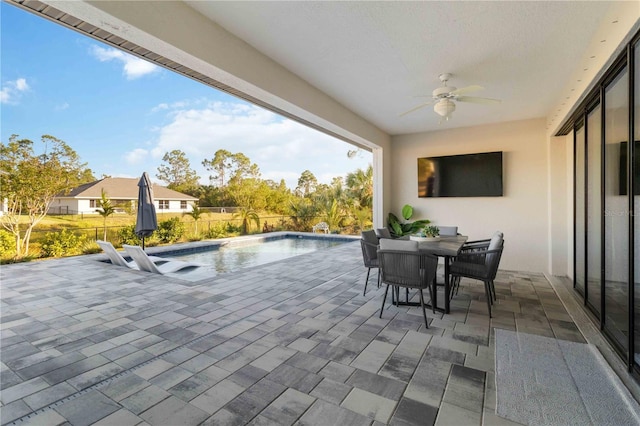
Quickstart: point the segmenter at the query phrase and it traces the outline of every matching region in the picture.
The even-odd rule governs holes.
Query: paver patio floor
[[[488,319],[482,283],[464,280],[449,315],[428,312],[430,327],[426,330],[420,308],[386,306],[381,320],[378,316],[384,289],[376,289],[374,269],[366,297],[362,293],[366,274],[358,241],[320,252],[194,282],[171,276],[160,276],[110,265],[97,255],[2,266],[1,272],[1,424],[70,425],[243,425],[344,425],[513,424],[495,415],[494,347],[493,326],[580,342],[585,340],[544,275],[501,271],[496,282],[498,298],[492,320]]]

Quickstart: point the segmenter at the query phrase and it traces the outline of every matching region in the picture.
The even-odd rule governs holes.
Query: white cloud
[[[125,162],[130,165],[137,165],[142,163],[149,155],[149,151],[141,148],[137,148],[124,154],[124,158]]]
[[[179,101],[171,104],[165,103],[161,103],[157,105],[151,109],[151,113],[154,113],[167,110],[172,109],[186,108],[190,103],[187,101]]]
[[[66,102],[63,103],[55,106],[55,110],[58,111],[60,111],[68,109],[70,105]]]
[[[0,91],[0,102],[3,103],[9,103],[11,95],[9,89],[6,87],[2,87],[2,88]]]
[[[141,59],[122,51],[112,48],[104,48],[96,45],[92,45],[91,54],[102,62],[108,62],[114,60],[123,63],[123,73],[129,81],[158,71],[161,68],[148,61]]]
[[[285,179],[289,188],[294,188],[301,173],[305,170],[310,170],[322,183],[330,183],[333,177],[342,176],[359,168],[365,168],[372,161],[370,152],[351,160],[347,156],[348,150],[356,147],[258,107],[242,103],[212,102],[197,108],[184,108],[169,105],[161,108],[167,111],[169,122],[158,130],[159,135],[155,145],[151,150],[153,158],[161,158],[167,152],[178,149],[186,153],[190,160],[192,168],[196,170],[204,182],[208,182],[209,173],[200,165],[203,159],[212,159],[217,149],[225,149],[233,153],[242,152],[261,168],[262,178],[277,181]]]
[[[25,78],[19,78],[12,81],[8,81],[4,83],[0,91],[0,102],[6,104],[17,103],[20,98],[22,93],[28,91],[30,88]]]
[[[15,81],[15,86],[18,91],[25,91],[29,89],[29,87],[26,81],[26,79],[22,78],[20,78]]]

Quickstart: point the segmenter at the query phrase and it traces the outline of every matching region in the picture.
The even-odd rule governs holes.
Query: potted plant
[[[432,225],[424,227],[421,231],[421,236],[428,238],[435,238],[439,237],[439,232],[440,234],[439,228],[436,226],[430,226]]]
[[[435,241],[439,239],[439,228],[435,226],[424,226],[417,235],[411,237],[411,239],[419,241]]]
[[[416,233],[426,225],[431,222],[427,219],[419,220],[412,222],[408,222],[402,223],[393,213],[389,213],[388,222],[389,229],[393,237],[397,238],[406,235],[411,235]],[[402,207],[402,216],[406,222],[413,216],[413,207],[407,204]]]

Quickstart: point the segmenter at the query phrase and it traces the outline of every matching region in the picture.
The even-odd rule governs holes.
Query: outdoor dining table
[[[451,258],[456,257],[469,237],[461,235],[455,236],[444,236],[440,237],[435,241],[425,241],[419,238],[410,238],[417,240],[420,253],[429,254],[444,258],[444,309],[439,307],[437,301],[437,282],[434,281],[433,298],[432,303],[433,308],[446,314],[450,313],[450,273],[449,268]]]

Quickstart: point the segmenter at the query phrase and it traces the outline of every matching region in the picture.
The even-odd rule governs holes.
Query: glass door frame
[[[635,363],[635,329],[640,327],[640,321],[636,324],[635,317],[640,314],[635,308],[635,274],[640,265],[635,265],[635,254],[640,247],[635,247],[635,200],[634,175],[640,171],[635,170],[635,156],[640,155],[635,146],[635,125],[640,126],[640,123],[635,123],[636,111],[636,91],[640,95],[640,81],[635,81],[636,67],[640,65],[640,57],[634,57],[636,48],[640,43],[640,30],[631,39],[575,111],[570,119],[555,136],[560,136],[573,130],[573,259],[573,286],[575,291],[583,297],[584,306],[599,320],[600,330],[636,378],[640,378],[640,363]],[[628,323],[629,327],[628,348],[623,348],[606,330],[604,326],[605,316],[605,213],[605,133],[606,121],[605,90],[608,84],[615,80],[619,73],[627,69],[629,114],[628,133],[627,154],[627,171],[629,236],[627,247],[629,251],[628,280]],[[587,148],[589,133],[587,116],[598,104],[601,108],[601,135],[600,139],[601,159],[600,193],[601,203],[601,239],[600,248],[601,265],[600,278],[601,298],[600,302],[601,312],[597,313],[589,306],[588,265],[586,261],[589,249],[588,242],[589,227],[586,221],[588,210],[587,190],[589,169]],[[576,285],[578,270],[576,263],[577,224],[576,219],[579,209],[582,209],[585,218],[584,231],[585,246],[583,255],[585,260],[584,271],[585,286],[583,293]],[[576,158],[577,133],[583,126],[585,155],[582,171],[584,175],[583,189],[584,195],[584,205],[577,206],[577,179],[579,166]]]

